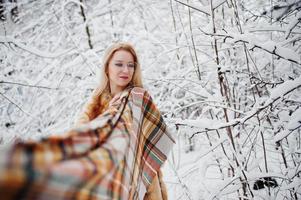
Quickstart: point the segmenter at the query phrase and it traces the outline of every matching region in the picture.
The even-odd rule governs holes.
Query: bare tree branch
[[[43,86],[33,85],[21,83],[6,81],[0,81],[0,84],[10,84],[23,86],[27,87],[31,87],[45,89],[57,90],[59,89],[58,87],[54,88]]]
[[[25,114],[31,117],[33,117],[29,114],[30,113],[26,111],[21,108],[18,104],[14,102],[9,98],[7,96],[0,92],[0,95],[5,99],[14,105],[21,111]]]
[[[284,96],[288,94],[301,87],[301,77],[294,79],[294,84],[296,84],[292,87],[287,89],[287,90],[280,94],[278,94],[266,101],[265,102],[263,105],[256,108],[253,108],[253,110],[247,113],[245,117],[235,119],[226,123],[214,124],[214,126],[210,127],[205,127],[203,131],[200,131],[191,135],[191,138],[200,133],[222,129],[230,127],[233,127],[239,124],[244,124],[244,123],[270,106],[274,105],[273,104]],[[178,126],[191,126],[193,127],[193,125],[189,123],[185,123],[185,121],[184,119],[184,123],[179,122],[175,122],[175,125]],[[194,126],[194,127],[198,127],[199,126]]]
[[[10,36],[0,36],[0,43],[6,43],[10,45],[11,44],[13,44],[23,50],[33,54],[39,57],[48,58],[56,58],[64,55],[68,53],[74,49],[75,48],[71,48],[61,52],[57,53],[53,53],[41,51],[33,47],[29,46],[25,44],[24,44],[16,39],[15,39]]]
[[[297,60],[294,59],[296,58],[290,58],[284,55],[282,55],[282,53],[278,51],[278,49],[285,48],[275,45],[273,45],[273,50],[269,49],[268,48],[263,46],[258,43],[255,44],[254,41],[248,40],[244,38],[236,38],[236,37],[229,34],[215,33],[217,34],[211,33],[207,33],[200,29],[205,35],[221,37],[223,37],[225,42],[228,39],[233,39],[235,43],[236,42],[242,42],[251,45],[250,50],[253,50],[254,48],[258,48],[263,50],[276,56],[285,60],[287,60],[296,64],[301,65],[301,62]],[[297,53],[290,52],[294,55]],[[290,49],[285,49],[287,50],[289,50]]]
[[[173,0],[181,4],[193,9],[198,11],[208,16],[210,16],[210,14],[209,13],[205,11],[190,5],[177,0]]]

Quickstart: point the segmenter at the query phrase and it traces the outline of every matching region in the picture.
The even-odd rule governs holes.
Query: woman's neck
[[[123,91],[124,89],[124,88],[116,86],[117,85],[111,85],[110,83],[110,92],[113,98],[116,94],[117,94]]]

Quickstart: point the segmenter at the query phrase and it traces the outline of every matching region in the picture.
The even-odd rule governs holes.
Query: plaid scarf
[[[110,107],[102,114],[92,121],[62,135],[54,135],[36,142],[21,142],[0,153],[0,195],[1,199],[68,199],[143,199],[149,185],[164,161],[174,141],[168,131],[163,119],[148,93],[144,89],[135,87],[122,92],[120,105]]]

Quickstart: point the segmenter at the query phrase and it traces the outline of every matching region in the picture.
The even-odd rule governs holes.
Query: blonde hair
[[[107,73],[109,64],[115,52],[120,50],[124,50],[132,54],[132,55],[134,59],[135,67],[134,74],[130,83],[128,83],[132,86],[137,87],[143,87],[142,80],[142,76],[141,69],[137,54],[132,45],[128,43],[122,42],[118,42],[120,43],[115,43],[108,48],[105,53],[103,57],[103,64],[100,70],[100,74],[99,79],[100,82],[97,88],[95,88],[92,94],[90,101],[86,104],[85,108],[85,112],[84,114],[91,120],[98,116],[100,114],[99,111],[101,106],[102,106],[100,101],[101,97],[101,96],[105,90],[109,88],[109,80],[108,75]]]

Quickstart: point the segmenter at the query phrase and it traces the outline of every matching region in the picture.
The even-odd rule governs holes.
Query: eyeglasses
[[[132,68],[134,69],[136,65],[134,64],[136,63],[129,63],[125,64],[127,67]],[[123,67],[124,65],[124,64],[120,62],[116,62],[115,65],[115,66],[119,67]]]

